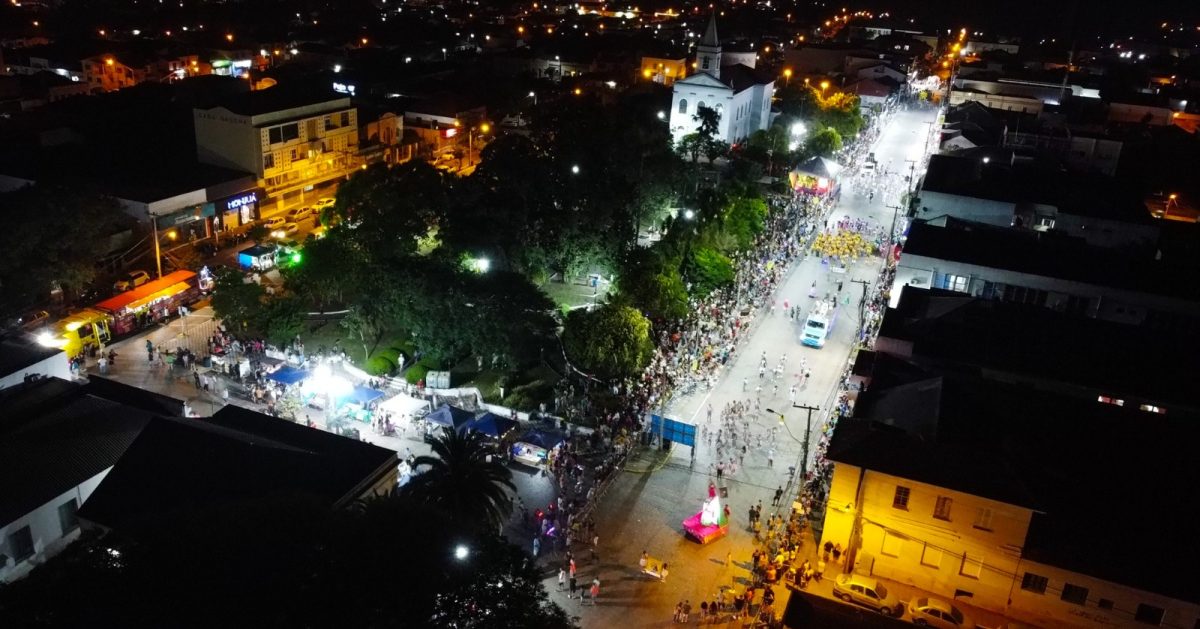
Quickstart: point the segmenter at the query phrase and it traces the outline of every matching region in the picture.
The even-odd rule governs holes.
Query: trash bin
[[[212,368],[212,359],[211,355],[205,355],[202,359],[201,363],[203,367],[208,368]]]

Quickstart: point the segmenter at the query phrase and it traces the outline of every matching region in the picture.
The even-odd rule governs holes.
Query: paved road
[[[822,350],[803,347],[798,342],[799,323],[778,311],[758,314],[749,337],[711,392],[700,392],[675,400],[667,412],[679,419],[705,425],[709,403],[714,407],[714,426],[721,409],[731,401],[752,399],[758,378],[758,362],[765,351],[771,367],[786,353],[788,358],[784,379],[775,395],[768,379],[764,385],[761,406],[783,411],[786,423],[778,432],[772,467],[768,463],[769,448],[751,449],[737,473],[727,480],[732,517],[729,536],[705,546],[686,540],[680,532],[682,520],[698,511],[706,490],[715,453],[703,438],[695,453],[694,464],[689,447],[677,446],[661,469],[645,473],[629,472],[616,481],[595,517],[601,538],[601,563],[582,568],[582,577],[600,576],[603,587],[599,605],[583,607],[554,592],[555,584],[546,582],[554,597],[571,613],[580,615],[584,627],[637,626],[669,626],[675,603],[688,598],[697,609],[699,601],[712,599],[720,586],[746,583],[753,538],[746,526],[748,507],[761,501],[767,513],[775,489],[788,483],[788,465],[799,465],[807,413],[792,409],[788,396],[789,383],[797,379],[801,357],[806,359],[813,375],[797,396],[796,403],[821,407],[820,413],[814,413],[810,451],[816,447],[817,435],[846,362],[858,325],[856,304],[863,289],[849,280],[875,281],[883,261],[876,256],[849,265],[844,275],[833,273],[815,257],[811,256],[794,263],[776,298],[807,306],[809,287],[817,281],[818,293],[835,292],[838,279],[851,297],[849,307],[843,307],[828,343]],[[847,216],[889,228],[899,196],[907,187],[908,159],[921,159],[933,111],[894,113],[874,148],[881,172],[844,185],[840,203],[830,214],[831,223]],[[672,567],[667,582],[645,581],[637,572],[637,559],[643,550]],[[751,421],[751,432],[766,436],[780,419],[763,411]],[[733,565],[725,566],[726,553],[731,553]]]

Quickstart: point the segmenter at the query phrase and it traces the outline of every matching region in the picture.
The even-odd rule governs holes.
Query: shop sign
[[[244,206],[257,202],[257,192],[251,192],[237,196],[227,200],[226,205],[227,210],[230,211],[236,210]]]
[[[356,85],[337,82],[334,82],[332,86],[335,92],[355,96],[356,89]]]

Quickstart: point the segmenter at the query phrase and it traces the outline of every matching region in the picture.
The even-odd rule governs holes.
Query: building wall
[[[1193,629],[1200,621],[1200,605],[1194,604],[1052,566],[1026,560],[1021,560],[1012,590],[1010,616],[1043,626],[1067,625],[1093,627],[1158,626],[1184,629]],[[1161,625],[1137,622],[1136,616],[1142,604],[1164,610]],[[1086,599],[1081,605],[1063,600],[1062,593],[1066,584],[1088,589]],[[1026,572],[1047,578],[1045,590],[1025,589],[1023,583]]]
[[[698,124],[693,118],[701,105],[719,109],[722,113],[722,117],[719,136],[727,141],[730,136],[730,122],[724,112],[734,106],[732,91],[726,88],[701,86],[675,83],[669,122],[673,140],[677,143],[684,137],[698,130]]]
[[[59,515],[59,507],[74,499],[77,507],[83,504],[111,469],[111,467],[96,476],[50,500],[30,513],[0,527],[0,553],[6,557],[0,568],[0,582],[8,582],[22,577],[76,539],[79,534],[78,526],[65,531]],[[27,525],[30,529],[35,553],[21,562],[17,562],[10,544],[10,536]]]
[[[948,216],[965,220],[1003,227],[1012,227],[1016,204],[1012,202],[976,198],[934,191],[921,190],[919,196],[919,211],[917,218],[930,220],[943,216]]]
[[[905,583],[953,600],[957,591],[970,592],[972,604],[997,611],[1004,611],[1032,514],[1028,509],[869,470],[863,475],[861,494],[861,546],[857,571]],[[830,510],[837,504],[844,512],[839,514],[839,528],[830,527],[828,517],[822,540],[850,546],[850,529],[856,516],[854,495],[862,468],[836,463],[835,479],[840,473],[847,477],[830,493]],[[896,506],[897,487],[907,490],[907,505]],[[935,516],[935,510],[940,501],[949,500],[944,519]]]
[[[951,90],[950,105],[954,106],[973,101],[978,102],[987,107],[1009,111],[1018,111],[1023,113],[1040,114],[1043,108],[1042,102],[1034,98],[1015,96],[1006,96],[986,93],[968,92],[960,90]]]
[[[34,364],[9,374],[0,377],[0,390],[22,383],[26,375],[39,375],[47,377],[55,377],[70,381],[72,377],[69,362],[65,351],[58,353]]]
[[[1114,102],[1109,104],[1108,117],[1108,122],[1117,122],[1140,123],[1162,126],[1173,124],[1173,111],[1166,107],[1158,107]]]
[[[987,299],[1001,297],[988,293],[993,285],[1003,285],[1004,290],[1018,289],[1045,291],[1044,307],[1064,311],[1071,311],[1077,307],[1082,315],[1119,323],[1142,325],[1153,312],[1188,318],[1200,317],[1200,304],[1180,298],[1133,291],[1051,277],[991,268],[949,260],[939,260],[904,252],[897,266],[896,283],[900,290],[893,291],[892,307],[897,306],[904,286],[910,284],[925,288],[954,286],[953,277],[966,278],[966,289],[962,292]]]
[[[676,59],[649,57],[642,57],[638,77],[642,80],[648,80],[668,86],[672,85],[676,80],[688,77],[688,66],[686,58]]]
[[[904,583],[950,600],[965,592],[971,592],[970,603],[1015,619],[1049,627],[1146,626],[1134,620],[1140,604],[1164,609],[1163,627],[1192,628],[1200,617],[1200,606],[1021,558],[1033,513],[1030,509],[835,462],[821,544],[827,541],[849,548],[857,510],[861,508],[861,544],[856,571]],[[1085,603],[1077,604],[1062,600],[1063,585],[1068,584],[1088,589]],[[1022,588],[1026,572],[1048,579],[1044,591]],[[947,520],[933,517],[939,497],[951,499]],[[897,486],[909,489],[906,508],[896,507]],[[830,566],[826,574],[838,573],[843,568]],[[1100,608],[1102,598],[1105,602],[1111,609]]]
[[[222,107],[207,110],[194,110],[193,114],[198,158],[201,162],[252,173],[260,180],[263,176],[261,142],[258,131],[252,126],[250,117],[233,113]]]
[[[111,55],[106,55],[83,60],[82,64],[85,78],[91,88],[106,91],[112,91],[133,86],[146,79],[146,70],[127,66]]]

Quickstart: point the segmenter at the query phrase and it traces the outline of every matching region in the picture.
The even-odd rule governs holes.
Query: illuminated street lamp
[[[580,167],[576,164],[577,165],[572,165],[571,170],[572,174],[576,175],[580,173]]]
[[[469,548],[464,545],[460,544],[455,547],[454,552],[454,558],[457,560],[462,561],[466,560],[469,556]]]
[[[793,73],[790,68],[786,68],[783,72],[785,79],[785,85],[790,85],[790,79]]]

